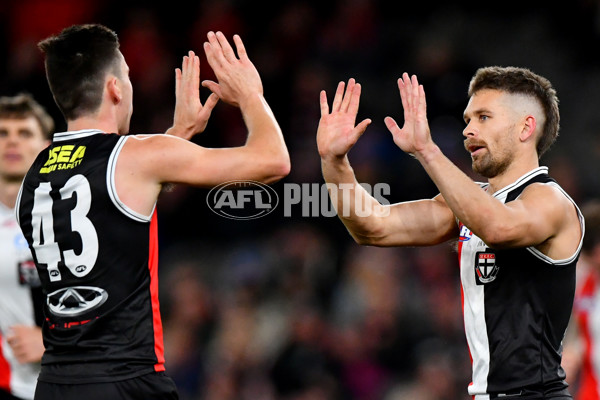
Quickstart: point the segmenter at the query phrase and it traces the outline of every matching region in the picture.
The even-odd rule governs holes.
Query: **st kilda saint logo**
[[[486,250],[487,251],[477,252],[475,256],[475,279],[477,284],[481,285],[489,283],[495,280],[497,276],[499,268],[496,262],[496,255],[494,252]]]

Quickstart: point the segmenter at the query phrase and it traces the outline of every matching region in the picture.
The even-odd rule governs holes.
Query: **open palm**
[[[342,157],[346,155],[366,129],[367,126],[371,123],[371,119],[366,119],[355,126],[360,100],[361,88],[360,84],[356,83],[354,79],[349,79],[346,89],[344,82],[339,82],[335,95],[330,112],[326,94],[324,90],[320,92],[320,99],[321,117],[317,132],[317,142],[319,153],[322,158],[333,157]]]
[[[176,98],[174,118],[174,124],[188,129],[171,131],[171,133],[189,140],[192,136],[205,130],[212,111],[219,99],[217,95],[213,93],[208,97],[204,105],[202,103],[200,99],[199,87],[200,81],[200,63],[199,58],[193,51],[189,51],[187,56],[183,57],[182,65],[181,69],[176,69],[176,86],[175,88]]]
[[[414,74],[411,79],[408,74],[404,73],[402,78],[398,79],[398,86],[404,111],[404,124],[401,129],[392,117],[385,117],[385,124],[392,134],[395,144],[405,152],[411,154],[415,155],[423,150],[432,143],[431,136],[426,113],[426,101],[423,86],[419,84],[416,76]]]

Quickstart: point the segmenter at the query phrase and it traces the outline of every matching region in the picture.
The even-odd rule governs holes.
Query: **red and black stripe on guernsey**
[[[89,383],[121,380],[164,369],[162,326],[159,312],[157,271],[158,253],[156,211],[149,216],[139,215],[119,201],[114,185],[114,171],[119,152],[126,140],[135,140],[130,137],[104,133],[96,130],[56,133],[50,147],[41,152],[25,179],[18,203],[17,216],[33,253],[43,287],[49,298],[44,312],[47,317],[43,327],[46,347],[39,379],[46,382],[67,383]],[[54,238],[42,240],[57,243],[60,257],[57,268],[51,269],[45,261],[52,258],[34,247],[34,226],[41,230],[44,237],[50,231],[43,224],[52,225]],[[35,206],[42,223],[42,229],[32,219],[32,211]],[[84,258],[88,263],[73,261],[74,256]]]

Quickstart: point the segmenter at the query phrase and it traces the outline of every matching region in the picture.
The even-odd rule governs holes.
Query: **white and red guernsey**
[[[532,247],[511,249],[491,249],[465,226],[459,222],[460,234],[458,246],[463,300],[463,311],[466,336],[472,361],[472,381],[467,391],[477,400],[501,398],[507,399],[550,398],[554,395],[568,394],[564,371],[561,367],[562,343],[572,310],[575,288],[575,268],[581,249],[581,241],[575,253],[567,259],[553,260]],[[547,167],[539,167],[526,174],[510,185],[494,193],[494,197],[504,203],[516,200],[528,185],[537,183],[556,186],[573,201],[548,174]],[[575,204],[583,232],[584,222],[581,213]],[[487,189],[487,184],[482,184],[483,190]]]
[[[46,382],[74,384],[123,380],[151,372],[164,370],[162,327],[159,311],[157,272],[158,253],[156,212],[146,216],[133,211],[120,201],[115,188],[114,173],[120,150],[128,137],[94,130],[55,133],[52,145],[40,153],[24,180],[17,202],[17,217],[33,255],[47,300],[43,328],[45,350],[39,379]]]
[[[575,297],[575,302],[573,312],[573,316],[577,321],[584,350],[579,373],[579,380],[576,394],[578,399],[583,400],[596,400],[600,399],[600,285],[600,273],[594,267],[590,266],[584,273],[583,277],[578,278],[582,282]]]

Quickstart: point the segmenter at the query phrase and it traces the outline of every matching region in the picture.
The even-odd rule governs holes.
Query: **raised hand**
[[[212,111],[218,101],[218,96],[214,93],[211,94],[203,105],[200,99],[199,89],[200,79],[200,61],[193,51],[189,51],[188,55],[183,57],[182,69],[176,68],[176,101],[173,127],[167,133],[189,140],[195,134],[203,132],[206,127]]]
[[[356,119],[358,111],[361,91],[361,85],[357,83],[351,77],[346,88],[344,82],[339,83],[335,94],[330,113],[326,93],[323,89],[320,93],[320,101],[321,117],[317,132],[317,142],[319,153],[322,159],[333,157],[342,157],[346,155],[366,129],[371,122],[371,119],[365,119],[355,126]]]
[[[402,78],[398,79],[398,86],[404,111],[404,124],[401,129],[392,117],[386,117],[384,121],[387,127],[393,135],[393,139],[397,146],[405,152],[416,156],[421,152],[425,151],[428,147],[433,144],[427,119],[426,110],[426,101],[423,86],[419,84],[416,76],[409,77],[408,73],[404,73]]]
[[[206,80],[201,84],[209,89],[224,101],[233,105],[238,106],[248,97],[256,94],[263,95],[263,88],[261,79],[257,70],[248,57],[243,43],[239,35],[234,35],[233,38],[237,52],[237,57],[232,47],[222,32],[209,32],[207,36],[209,41],[204,43],[204,49],[209,63],[217,78],[218,82]]]

